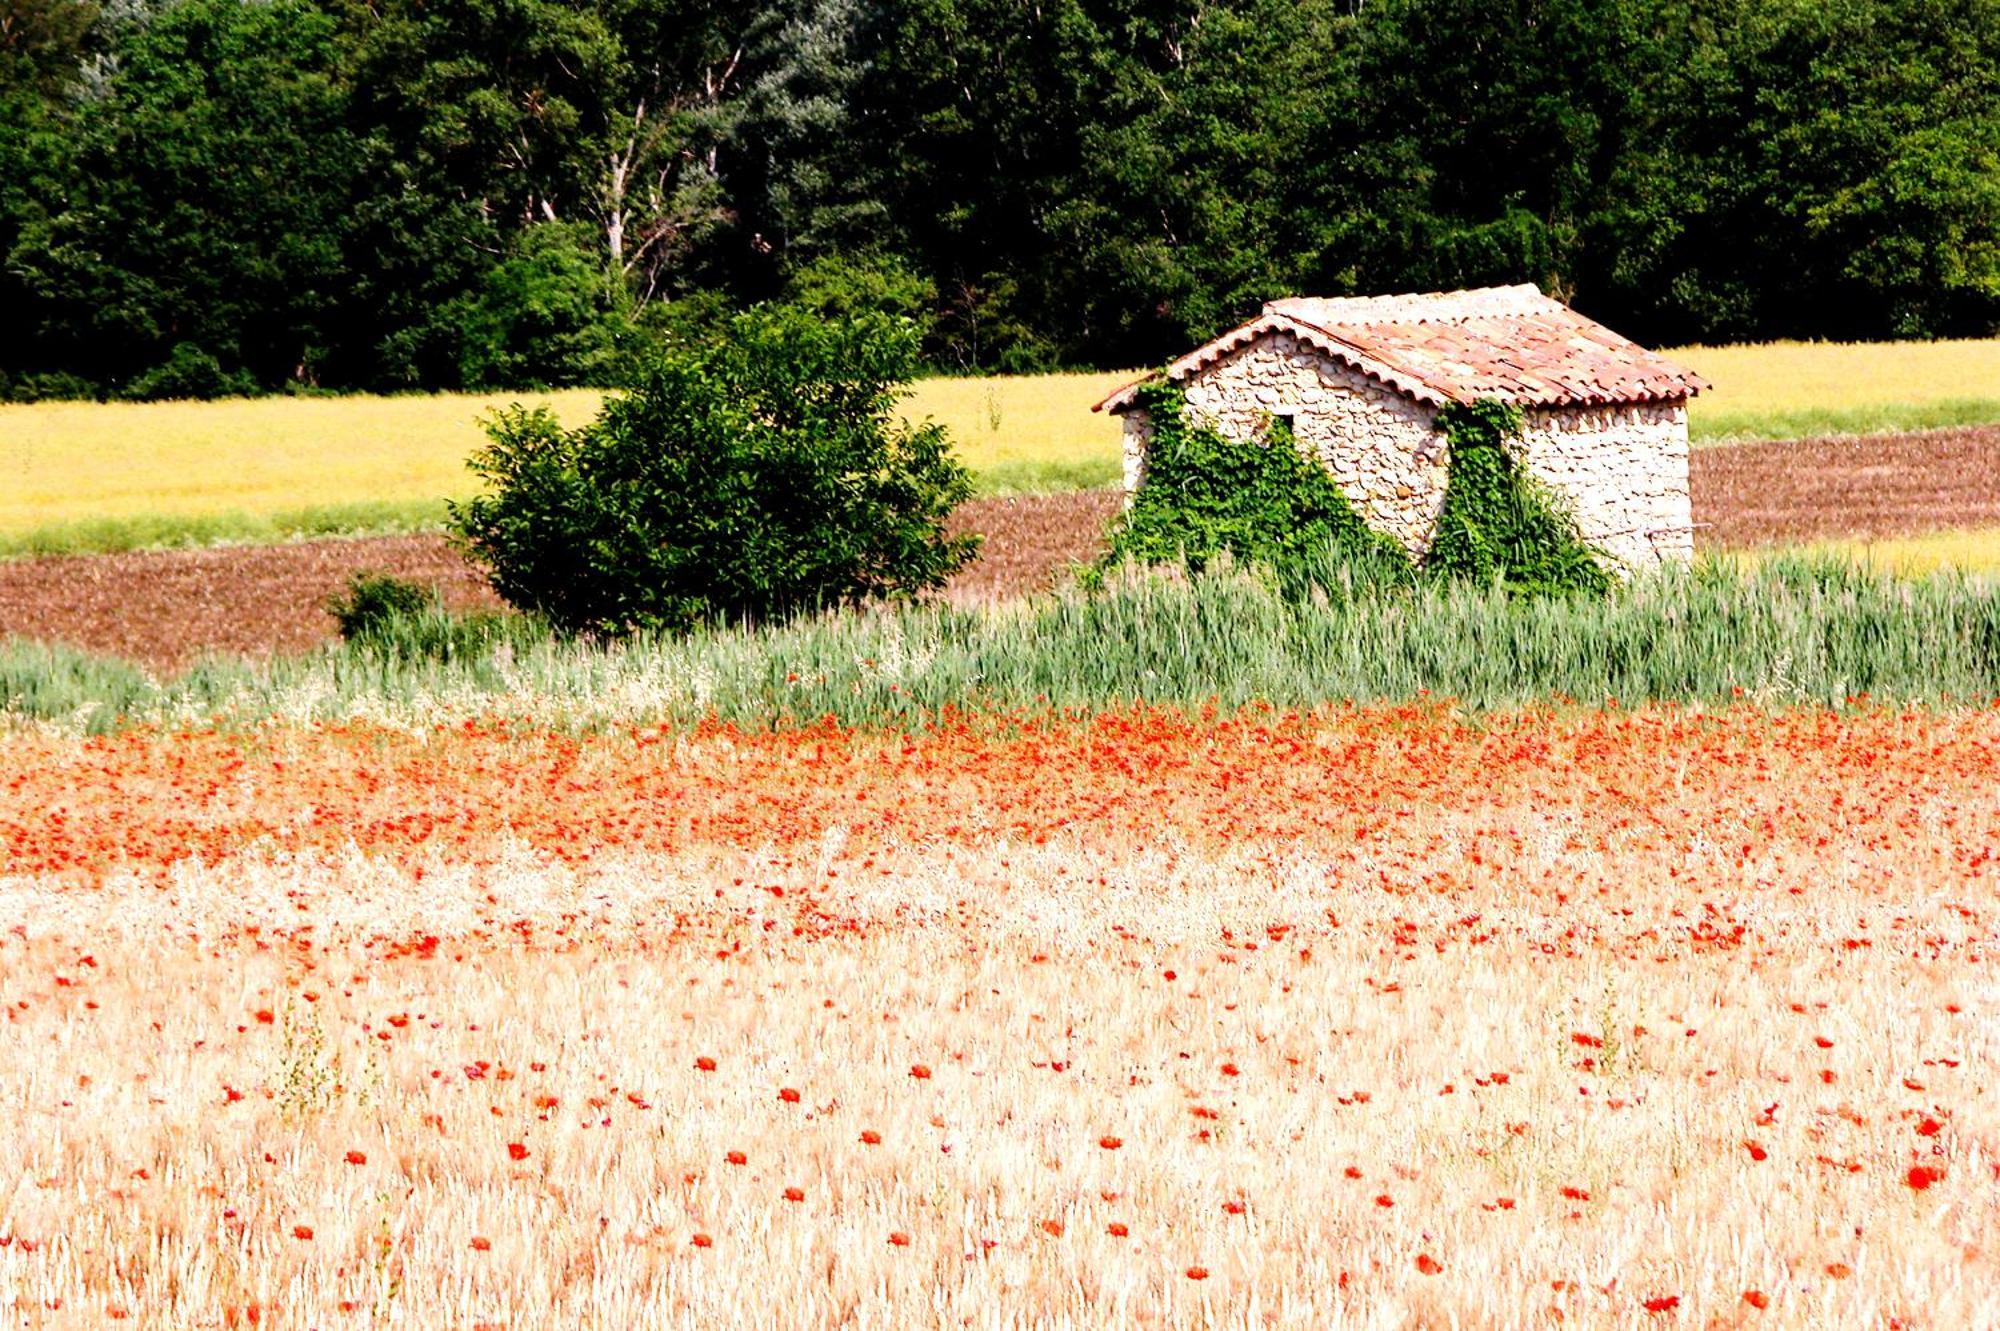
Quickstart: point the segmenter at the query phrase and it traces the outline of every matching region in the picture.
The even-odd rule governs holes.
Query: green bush
[[[471,462],[492,493],[451,508],[451,526],[469,555],[488,569],[495,589],[513,605],[543,615],[561,631],[623,634],[639,628],[682,630],[705,622],[771,618],[878,597],[908,596],[938,587],[976,552],[977,539],[946,534],[943,520],[973,491],[970,475],[950,454],[942,426],[902,422],[895,409],[903,386],[918,370],[918,336],[910,324],[875,314],[828,322],[795,309],[765,307],[732,318],[722,339],[669,343],[627,393],[609,400],[595,422],[565,431],[547,410],[509,409],[487,423],[491,444]]]
[[[341,638],[346,642],[364,641],[381,635],[388,626],[400,617],[415,615],[439,602],[436,592],[403,579],[370,572],[359,572],[350,578],[346,592],[329,599],[327,609],[336,621]]]
[[[1152,430],[1145,478],[1113,536],[1105,565],[1130,560],[1145,564],[1183,563],[1197,573],[1225,553],[1239,563],[1269,566],[1284,574],[1334,557],[1375,580],[1407,581],[1411,564],[1397,541],[1368,527],[1325,467],[1299,450],[1287,425],[1275,420],[1262,441],[1234,442],[1211,427],[1187,422],[1182,391],[1170,382],[1141,387],[1136,404],[1148,413]]]
[[[423,663],[447,664],[479,660],[504,643],[508,647],[537,640],[547,632],[523,617],[481,612],[459,614],[448,611],[436,589],[381,574],[361,573],[351,577],[346,594],[332,598],[327,607],[338,623],[340,635],[349,648],[377,661],[398,664]]]
[[[166,361],[134,377],[123,389],[122,396],[132,400],[210,400],[225,397],[258,395],[262,388],[248,371],[226,371],[215,356],[193,343],[181,342],[175,345]]]

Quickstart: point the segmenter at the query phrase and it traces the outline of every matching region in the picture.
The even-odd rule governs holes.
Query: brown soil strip
[[[307,650],[331,638],[336,626],[324,607],[357,572],[383,573],[439,588],[447,605],[460,609],[499,606],[487,583],[438,535],[416,535],[0,562],[0,635],[46,639],[126,657],[163,672],[185,666],[204,654],[262,655]],[[1116,492],[1101,492],[972,501],[953,516],[953,528],[985,535],[982,556],[951,583],[946,595],[955,603],[970,604],[1052,587],[1072,563],[1090,561],[1100,552],[1104,526],[1119,505]]]
[[[1849,538],[1877,539],[1946,529],[2000,525],[2000,427],[1986,426],[1878,436],[1832,438],[1725,446],[1697,450],[1691,457],[1691,489],[1695,521],[1710,524],[1697,534],[1702,544],[1717,548]]]
[[[357,571],[382,572],[440,588],[448,605],[465,608],[498,604],[482,579],[437,536],[394,537],[0,562],[0,634],[47,639],[132,658],[162,671],[184,666],[204,653],[262,654],[305,650],[327,639],[335,627],[324,606]],[[1691,481],[1699,542],[1710,548],[1853,537],[1878,538],[1958,527],[2000,525],[2000,428],[1986,427],[1901,435],[1723,446],[1694,452]],[[973,501],[958,513],[953,526],[985,535],[983,555],[948,588],[948,599],[965,605],[1048,588],[1102,549],[1104,526],[1119,507],[1116,492],[1102,492]]]
[[[0,563],[0,637],[15,635],[53,640],[137,660],[157,670],[185,665],[204,653],[256,655],[302,651],[329,639],[336,627],[325,606],[357,571],[379,572],[439,587],[446,603],[458,609],[499,604],[482,577],[436,535],[407,536],[52,558]]]

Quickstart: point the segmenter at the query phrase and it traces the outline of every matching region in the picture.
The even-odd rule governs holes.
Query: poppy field
[[[1314,710],[953,715],[916,730],[705,725],[563,733],[515,721],[271,723],[225,731],[138,726],[91,738],[26,724],[0,734],[0,1323],[30,1327],[1367,1326],[1971,1326],[2000,1324],[2000,1117],[1993,1082],[2000,709],[1535,708],[1475,715],[1424,703]]]

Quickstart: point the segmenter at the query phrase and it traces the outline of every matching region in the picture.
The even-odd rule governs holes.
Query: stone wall
[[[1435,409],[1411,400],[1283,333],[1274,333],[1227,354],[1186,381],[1188,412],[1239,442],[1262,439],[1273,415],[1290,413],[1298,446],[1326,464],[1365,522],[1396,537],[1414,557],[1422,557],[1432,537],[1448,477],[1447,445],[1435,427]],[[1530,411],[1517,457],[1572,506],[1583,535],[1628,568],[1691,555],[1685,403]],[[1128,496],[1142,483],[1151,423],[1135,408],[1124,417],[1124,478]]]
[[[1687,406],[1683,400],[1667,403],[1633,404],[1614,407],[1539,409],[1528,412],[1517,458],[1572,506],[1583,538],[1629,570],[1647,567],[1668,559],[1692,559],[1693,542],[1688,473]]]

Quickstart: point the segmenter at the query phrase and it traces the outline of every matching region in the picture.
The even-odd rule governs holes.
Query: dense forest
[[[978,371],[1155,363],[1286,292],[1339,293],[1529,281],[1648,342],[1990,334],[2000,322],[2000,0],[449,0],[0,0],[0,396],[194,396],[276,390],[495,387],[608,382],[654,337],[713,326],[733,307],[776,298],[831,312],[865,306],[914,316],[940,369]]]

